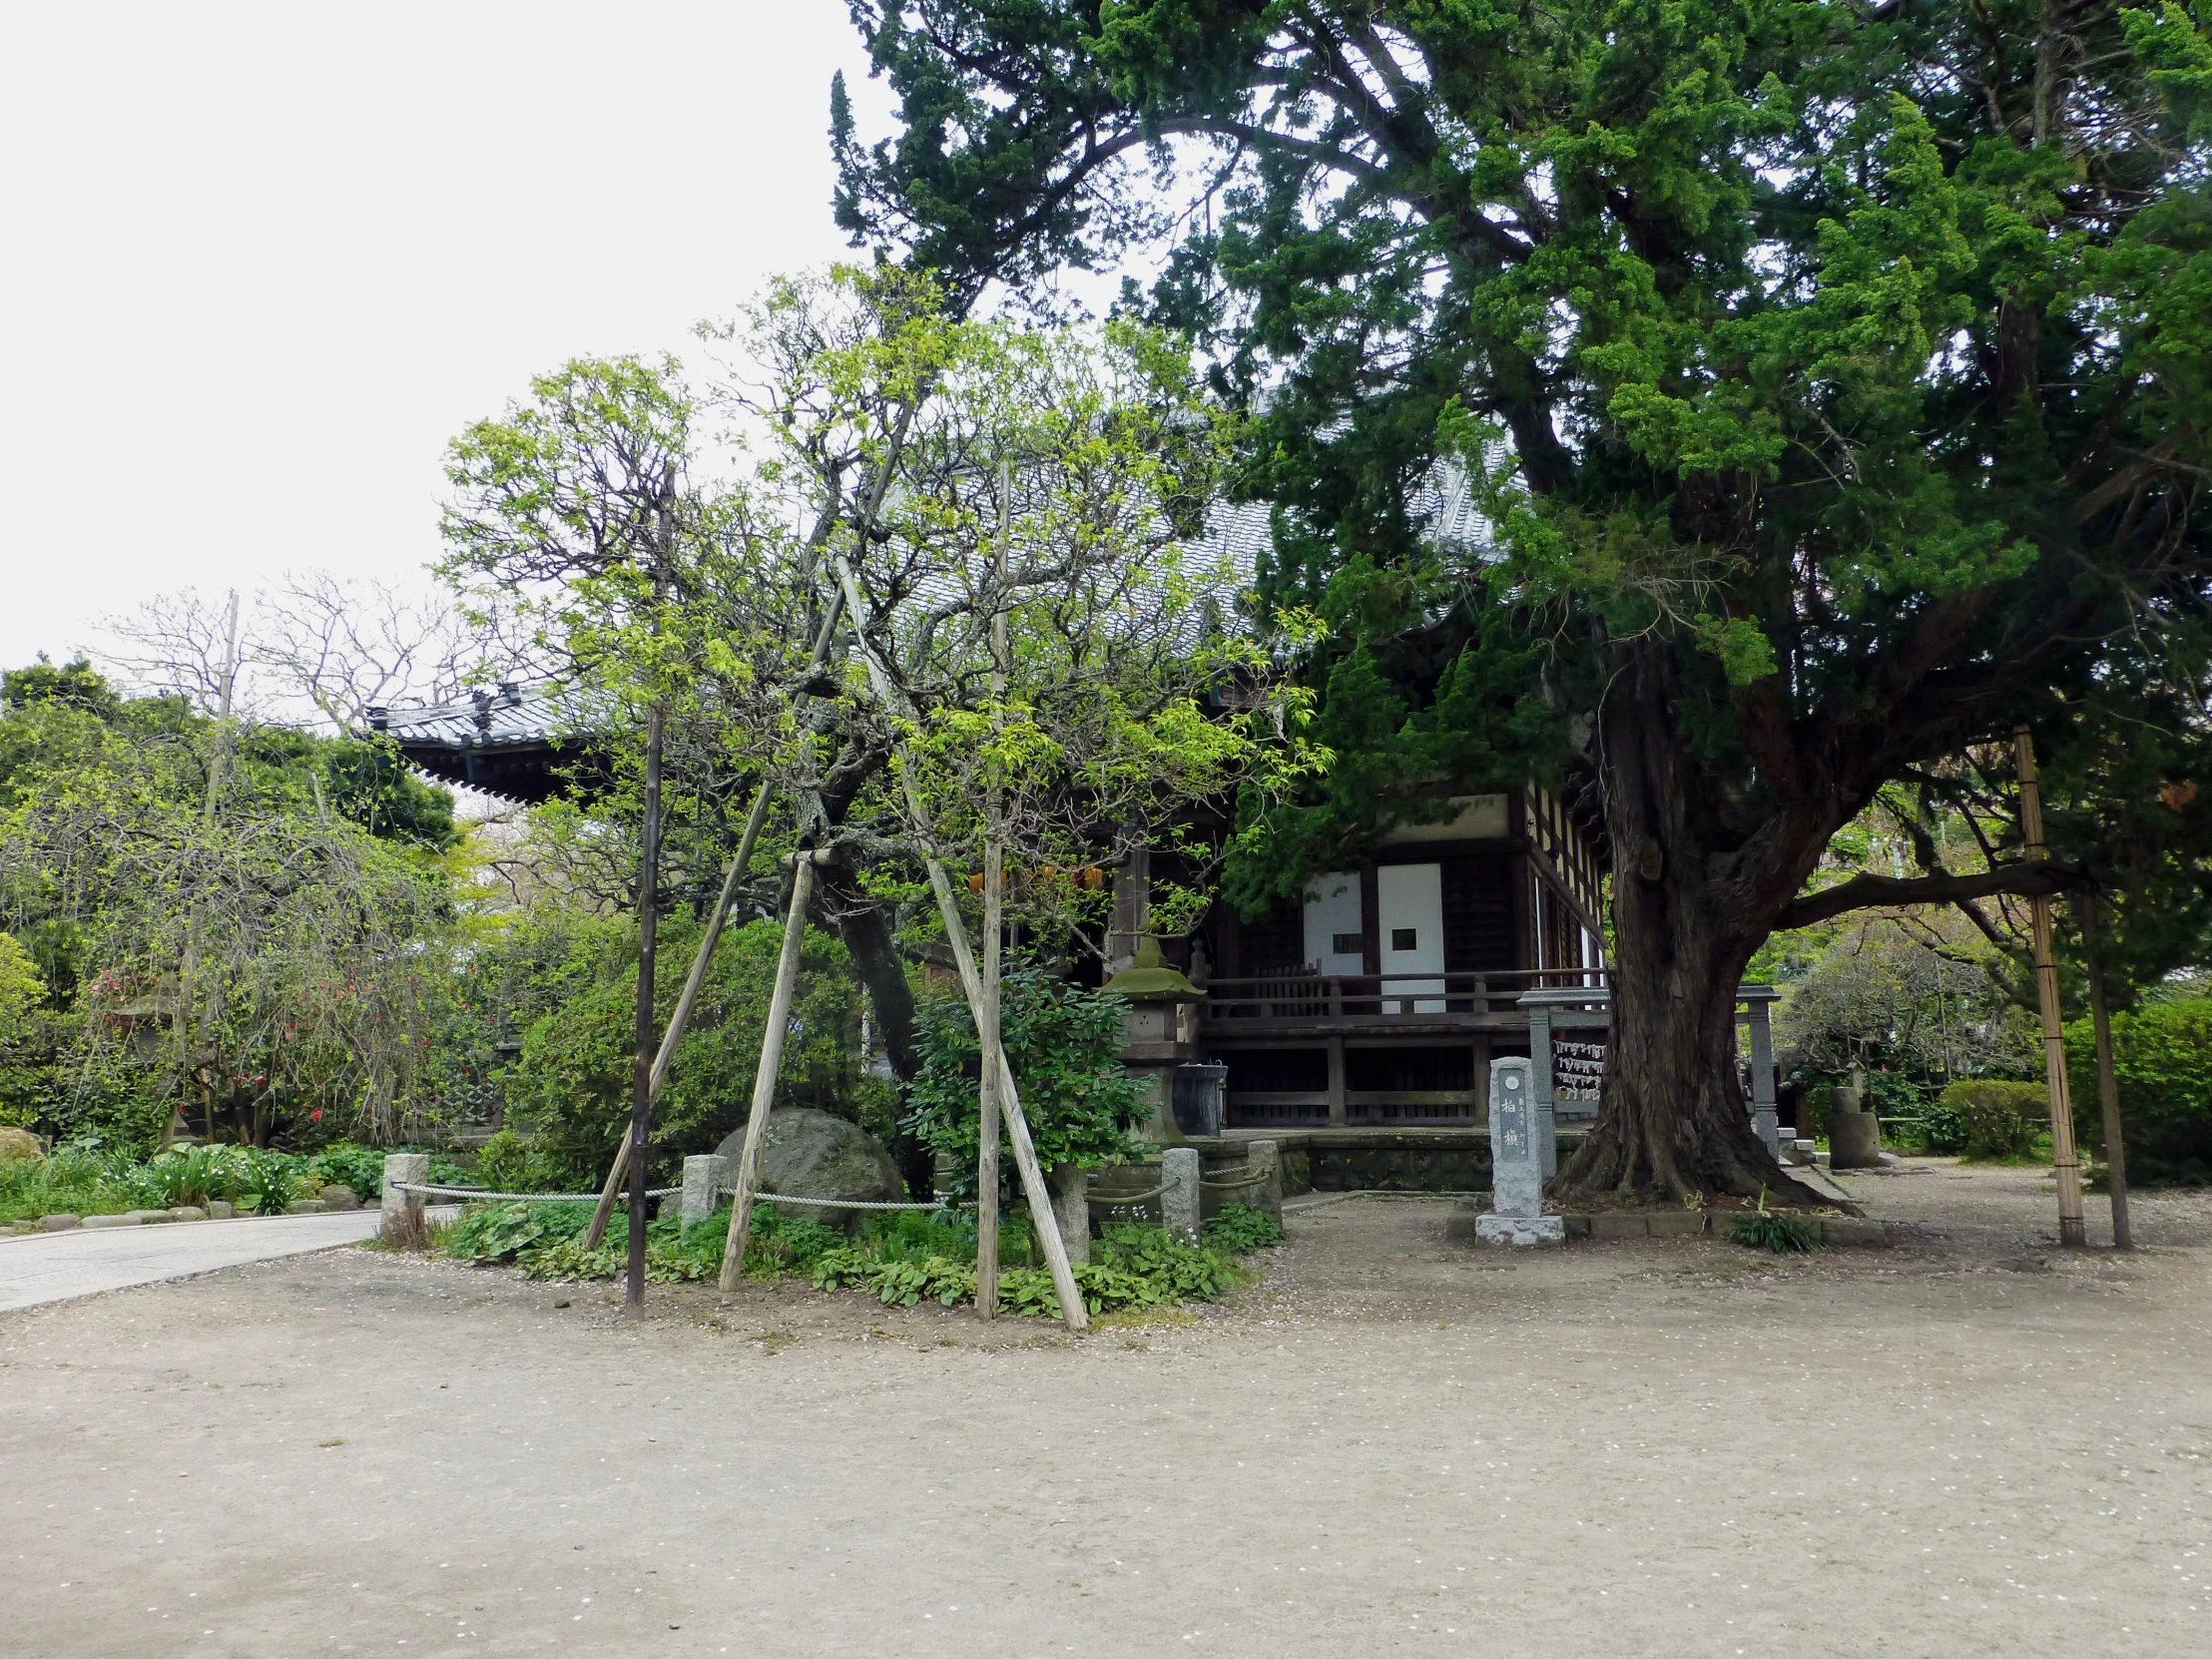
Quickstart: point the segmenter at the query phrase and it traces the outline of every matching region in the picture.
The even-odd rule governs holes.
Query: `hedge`
[[[2048,1092],[2044,1083],[1991,1079],[1953,1081],[1938,1095],[1937,1104],[1956,1115],[1960,1148],[1968,1157],[2024,1157],[2033,1153],[2038,1135],[2046,1131],[2049,1120]]]
[[[2113,1040],[2130,1185],[2212,1185],[2212,999],[2190,998],[2158,1003],[2113,1017]],[[2104,1142],[2090,1021],[2082,1018],[2066,1027],[2069,1082],[2079,1144],[2102,1153]]]

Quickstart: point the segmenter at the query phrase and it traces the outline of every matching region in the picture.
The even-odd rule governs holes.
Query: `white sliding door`
[[[1444,969],[1440,864],[1434,863],[1382,865],[1378,870],[1378,913],[1382,971],[1385,976],[1440,975]],[[1383,1013],[1443,1012],[1444,983],[1441,978],[1385,977]],[[1408,993],[1425,993],[1408,1000]]]
[[[1317,965],[1324,976],[1355,976],[1365,973],[1364,914],[1361,876],[1356,872],[1339,872],[1319,876],[1309,887],[1304,909],[1305,961]]]

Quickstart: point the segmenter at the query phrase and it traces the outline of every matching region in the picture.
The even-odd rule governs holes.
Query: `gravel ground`
[[[2057,1252],[2047,1179],[1927,1162],[1853,1180],[1871,1212],[1907,1223],[1900,1248],[1772,1262],[1715,1240],[1634,1242],[1505,1255],[1444,1244],[1439,1202],[1351,1201],[1305,1212],[1257,1286],[1218,1310],[1103,1328],[1087,1338],[796,1289],[656,1289],[649,1319],[626,1322],[608,1293],[348,1249],[0,1317],[0,1555],[11,1590],[3,1649],[29,1655],[483,1653],[835,1655],[1556,1653],[1567,1655],[2173,1654],[2211,1650],[2212,1198],[2140,1199],[2137,1254]]]

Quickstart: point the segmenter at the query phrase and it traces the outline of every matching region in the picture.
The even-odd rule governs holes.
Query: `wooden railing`
[[[1601,989],[1605,982],[1604,970],[1548,969],[1369,975],[1327,975],[1312,967],[1254,976],[1218,977],[1209,981],[1200,1013],[1209,1026],[1233,1026],[1239,1022],[1284,1022],[1349,1019],[1383,1023],[1453,1014],[1518,1013],[1517,998],[1530,989]]]

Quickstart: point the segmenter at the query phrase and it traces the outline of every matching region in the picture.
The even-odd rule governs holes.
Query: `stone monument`
[[[1536,1103],[1529,1059],[1505,1056],[1491,1061],[1489,1115],[1493,1178],[1493,1210],[1477,1218],[1476,1237],[1489,1244],[1522,1246],[1564,1241],[1564,1218],[1542,1213],[1543,1159],[1539,1139],[1544,1117]]]
[[[1865,1109],[1864,1072],[1856,1063],[1851,1069],[1849,1085],[1834,1087],[1826,1122],[1831,1151],[1831,1169],[1860,1169],[1881,1167],[1879,1129],[1875,1114]]]

